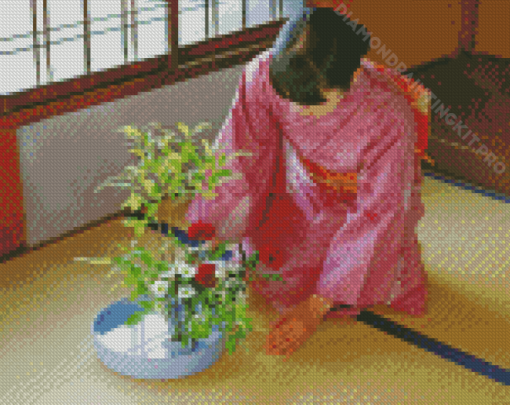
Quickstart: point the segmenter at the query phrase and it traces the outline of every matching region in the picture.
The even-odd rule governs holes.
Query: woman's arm
[[[268,189],[271,183],[275,160],[279,152],[278,141],[280,136],[279,127],[272,113],[271,107],[266,101],[265,87],[257,75],[259,59],[255,59],[244,69],[236,94],[235,99],[214,146],[216,157],[225,152],[227,156],[235,152],[246,152],[252,155],[232,158],[223,168],[241,176],[237,180],[230,179],[217,185],[214,191],[216,197],[212,200],[206,200],[198,195],[191,203],[186,216],[190,224],[200,221],[215,226],[217,238],[236,243],[240,242],[248,231],[256,210],[266,197]],[[211,174],[206,174],[207,180]]]

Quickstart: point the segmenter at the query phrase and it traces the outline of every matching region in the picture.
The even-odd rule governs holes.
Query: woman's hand
[[[285,313],[276,324],[274,324],[265,344],[266,354],[271,355],[285,355],[287,360],[293,352],[299,348],[315,331],[318,326],[322,323],[324,314],[330,309],[329,302],[317,306],[320,299],[316,296],[312,296]]]

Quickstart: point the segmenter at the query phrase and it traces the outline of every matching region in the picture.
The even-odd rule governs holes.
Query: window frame
[[[94,99],[86,95],[101,93],[105,90],[117,94],[110,101],[132,95],[131,90],[126,95],[121,88],[133,81],[137,83],[138,92],[147,91],[200,75],[239,64],[261,52],[273,43],[279,31],[289,18],[285,17],[247,28],[229,34],[206,39],[192,44],[178,46],[178,0],[167,0],[169,53],[120,66],[83,75],[63,81],[49,83],[9,95],[0,95],[0,127],[6,128],[25,125],[29,122],[34,122],[51,117],[52,110],[58,115],[55,108],[42,112],[56,102],[68,105],[64,112],[76,111],[91,105],[86,99]],[[71,106],[72,99],[81,96],[84,102]],[[31,119],[21,117],[28,114]],[[87,22],[85,30],[89,29]],[[176,59],[171,57],[177,55]]]

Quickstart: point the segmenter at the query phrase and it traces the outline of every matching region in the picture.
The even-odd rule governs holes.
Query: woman
[[[216,191],[218,195],[214,201],[205,201],[199,196],[190,206],[187,217],[189,223],[200,221],[216,226],[218,239],[241,243],[248,254],[258,249],[260,261],[257,272],[280,274],[285,282],[257,279],[251,286],[284,315],[266,341],[267,352],[289,355],[309,337],[324,318],[357,315],[362,308],[384,303],[414,315],[424,314],[426,298],[426,277],[414,228],[425,211],[420,197],[421,177],[419,156],[414,154],[417,146],[425,150],[430,94],[420,85],[411,92],[407,87],[413,83],[396,72],[375,65],[363,56],[369,51],[369,41],[356,34],[349,22],[330,9],[319,8],[310,10],[286,24],[272,49],[260,55],[247,65],[242,75],[233,106],[217,140],[216,146],[220,152],[248,151],[254,155],[233,160],[229,168],[243,174],[243,179],[222,184]]]

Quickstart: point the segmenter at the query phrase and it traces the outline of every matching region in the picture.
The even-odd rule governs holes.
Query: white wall
[[[181,121],[192,127],[203,121],[211,122],[213,129],[203,133],[204,138],[213,139],[219,131],[231,107],[244,65],[234,67],[169,86],[76,112],[55,117],[18,129],[17,136],[19,146],[27,227],[27,243],[32,246],[48,240],[88,223],[119,211],[130,191],[109,187],[95,195],[93,191],[106,177],[120,173],[126,165],[134,163],[126,145],[123,133],[115,132],[119,127],[126,125],[144,126],[151,122],[160,122],[164,126],[169,126]]]

